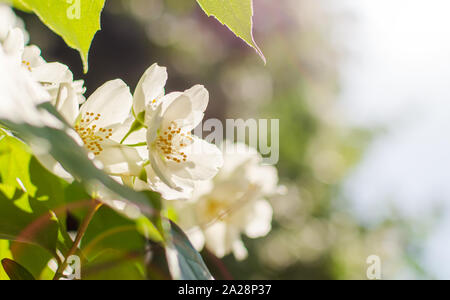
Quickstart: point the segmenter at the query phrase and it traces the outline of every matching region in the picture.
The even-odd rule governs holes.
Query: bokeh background
[[[450,218],[449,199],[450,140],[447,136],[450,121],[450,20],[447,15],[450,8],[448,0],[255,0],[255,36],[269,63],[265,66],[255,52],[215,20],[206,16],[193,0],[108,0],[102,19],[102,29],[94,40],[90,57],[90,72],[83,76],[78,54],[68,49],[61,39],[44,27],[36,17],[22,13],[33,43],[39,45],[47,61],[60,61],[70,66],[77,78],[85,79],[89,94],[107,80],[121,77],[134,89],[142,73],[155,62],[168,67],[169,79],[167,90],[183,90],[197,83],[205,84],[212,96],[206,117],[220,118],[280,118],[280,159],[278,166],[281,183],[288,188],[288,194],[271,199],[275,212],[272,232],[265,238],[245,241],[250,253],[248,260],[238,262],[231,256],[219,261],[207,253],[202,253],[217,278],[254,279],[366,279],[367,257],[375,254],[381,258],[383,279],[407,279],[450,278]]]

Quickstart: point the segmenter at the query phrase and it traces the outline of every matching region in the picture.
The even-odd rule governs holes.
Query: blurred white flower
[[[275,167],[262,165],[262,158],[256,151],[243,144],[236,144],[233,152],[229,146],[224,154],[224,166],[217,176],[211,181],[197,183],[194,201],[187,202],[177,201],[175,206],[180,218],[179,222],[187,232],[191,240],[200,251],[204,246],[220,258],[232,252],[238,260],[246,259],[247,251],[241,239],[242,233],[251,238],[262,237],[270,233],[273,210],[266,198],[279,193],[277,171]]]
[[[24,50],[25,44],[23,32],[18,28],[13,28],[8,31],[8,32],[5,39],[2,42],[3,49],[5,54],[14,58],[18,63]]]
[[[83,80],[74,81],[72,73],[67,66],[57,62],[47,63],[41,56],[41,50],[35,45],[26,46],[23,31],[18,27],[9,29],[5,39],[1,43],[5,54],[9,56],[31,73],[31,76],[45,88],[50,95],[50,99],[51,103],[59,108],[56,104],[57,99],[61,100],[70,97],[75,97],[80,104],[86,100],[83,95],[85,91]],[[59,101],[60,103],[65,101]]]
[[[0,110],[0,119],[2,119],[16,123],[27,123],[37,126],[52,125],[57,120],[43,117],[43,112],[37,109],[36,105],[48,101],[49,96],[47,92],[38,84],[19,66],[15,62],[11,56],[5,54],[2,46],[0,44],[0,89],[1,93]]]
[[[34,45],[30,45],[25,47],[21,53],[21,60],[20,62],[25,69],[29,71],[34,79],[38,82],[47,90],[51,97],[51,103],[56,106],[58,112],[60,109],[56,104],[57,98],[61,104],[66,98],[71,97],[75,99],[81,105],[85,100],[83,95],[86,91],[83,80],[74,81],[72,72],[70,70],[66,65],[56,62],[47,62],[42,58],[40,48]]]
[[[0,43],[4,41],[6,38],[10,30],[14,28],[20,28],[22,31],[24,35],[26,42],[28,39],[28,33],[25,31],[23,21],[15,15],[14,11],[11,8],[11,7],[5,4],[0,3]]]

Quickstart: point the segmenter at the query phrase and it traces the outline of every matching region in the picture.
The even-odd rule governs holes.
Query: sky
[[[376,130],[377,134],[365,154],[362,161],[350,174],[343,186],[343,194],[351,201],[352,209],[363,222],[376,223],[389,216],[393,209],[402,217],[419,221],[425,219],[438,209],[444,215],[427,237],[421,262],[429,273],[438,278],[450,278],[450,159],[450,0],[325,0],[333,4],[335,16],[344,17],[334,33],[342,48],[344,56],[340,67],[341,79],[341,92],[339,98],[339,107],[346,121],[352,126]]]

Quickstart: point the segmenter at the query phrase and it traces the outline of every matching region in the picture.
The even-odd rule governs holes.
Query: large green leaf
[[[100,17],[106,0],[14,0],[18,3],[32,11],[51,29],[63,38],[67,45],[79,51],[84,65],[85,73],[88,69],[88,55],[92,41],[97,31],[101,29],[100,22]]]
[[[21,190],[25,194],[30,196],[38,200],[50,209],[56,209],[64,205],[64,190],[69,184],[54,175],[41,166],[39,162],[32,156],[31,151],[28,146],[21,141],[5,132],[0,129],[0,191],[4,193],[6,197],[11,198],[15,194],[17,190]],[[26,210],[26,202],[21,208]]]
[[[97,257],[92,261],[87,263],[82,270],[82,276],[83,280],[145,280],[146,276],[143,267],[145,258],[143,253],[135,252],[129,253],[125,253],[107,248],[102,255]]]
[[[90,260],[94,259],[106,249],[112,249],[126,253],[127,252],[144,252],[146,242],[144,236],[138,232],[136,222],[128,219],[120,215],[109,207],[103,206],[97,212],[95,216],[90,223],[82,241],[81,247],[84,254]]]
[[[208,16],[214,16],[219,21],[226,26],[236,35],[245,41],[249,45],[254,48],[264,61],[267,62],[262,52],[256,43],[253,36],[253,4],[252,0],[196,0]]]
[[[174,223],[170,221],[170,234],[171,232],[170,240],[167,241],[167,256],[169,267],[174,280],[212,280],[214,279],[210,273],[201,256],[195,248],[193,247],[185,233]]]
[[[30,206],[33,212],[30,213],[23,210],[14,204],[14,202],[7,198],[0,192],[0,239],[4,239],[18,241],[38,245],[44,248],[54,255],[55,252],[59,227],[56,220],[54,220],[48,210],[37,201],[32,199],[29,200]]]
[[[27,243],[38,245],[46,249],[51,253],[55,253],[56,249],[56,242],[59,228],[58,223],[44,204],[36,199],[38,189],[32,182],[29,169],[31,159],[31,155],[28,151],[27,146],[20,141],[13,137],[0,133],[2,135],[0,141],[0,239],[16,240]]]

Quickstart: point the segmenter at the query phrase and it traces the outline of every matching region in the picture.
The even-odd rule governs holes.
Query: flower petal
[[[25,45],[24,38],[22,30],[18,28],[15,28],[10,30],[5,41],[3,43],[3,47],[5,54],[6,54],[15,58],[14,59],[18,61],[18,62],[22,61],[20,59],[22,55]]]
[[[172,180],[177,187],[179,187],[179,190],[173,188],[166,184],[157,176],[155,172],[150,165],[145,167],[148,179],[147,184],[137,179],[135,188],[139,190],[144,190],[149,188],[154,191],[160,193],[164,200],[187,200],[191,198],[194,186],[193,182],[179,178],[172,178]]]
[[[259,200],[252,204],[252,213],[250,221],[245,228],[245,232],[248,237],[253,238],[257,238],[265,236],[270,232],[271,228],[271,222],[273,214],[273,210],[270,204],[265,200]]]
[[[74,124],[79,114],[79,100],[77,92],[74,90],[70,84],[61,84],[59,94],[60,99],[58,101],[56,108],[60,114],[64,117],[69,124]]]
[[[213,224],[206,229],[205,232],[206,247],[216,256],[219,258],[222,258],[231,250],[229,245],[227,245],[227,227],[226,223],[220,221]]]
[[[95,122],[96,126],[105,128],[115,124],[123,123],[129,116],[132,104],[132,95],[130,94],[129,87],[121,80],[117,79],[106,83],[96,90],[81,107],[80,113],[83,115],[88,112],[96,114],[101,114],[99,120]]]
[[[164,87],[168,78],[167,71],[165,67],[161,67],[154,63],[144,74],[138,84],[134,95],[133,108],[136,117],[140,112],[144,111],[146,107],[151,101],[160,97],[164,94]]]
[[[30,67],[34,68],[42,65],[45,64],[45,60],[41,57],[41,52],[40,48],[34,45],[29,45],[31,46],[26,46],[23,53],[22,60],[29,63]]]
[[[161,129],[164,131],[170,126],[172,121],[177,121],[177,124],[182,127],[190,123],[190,118],[192,110],[192,103],[189,97],[183,94],[172,101],[172,102],[167,108],[167,109],[162,112],[162,124]]]
[[[194,247],[197,251],[201,251],[204,247],[205,243],[205,237],[203,233],[199,227],[194,227],[186,231],[186,233],[190,241]]]
[[[182,178],[187,178],[193,180],[207,180],[213,178],[219,171],[223,164],[223,155],[218,147],[203,140],[193,135],[193,143],[182,149],[187,156],[187,161],[178,163],[170,161],[166,162],[167,167],[169,168],[170,172]]]
[[[38,66],[32,70],[32,77],[37,81],[42,83],[51,84],[58,84],[66,82],[72,82],[73,78],[73,75],[67,66],[60,63],[53,62],[55,63],[48,63]]]
[[[131,175],[138,176],[140,171],[139,163],[141,162],[141,158],[136,149],[131,147],[125,146],[113,141],[110,141],[102,143],[103,150],[100,155],[96,156],[96,160],[100,161],[102,163],[104,171],[110,174],[119,175]]]
[[[208,105],[209,101],[209,93],[207,89],[204,86],[200,85],[196,85],[191,88],[185,91],[186,95],[191,98],[192,104],[193,109],[199,111],[204,112],[206,109]]]
[[[234,241],[233,245],[232,243],[232,251],[237,261],[241,261],[246,259],[248,256],[248,251],[245,246],[242,240],[239,239],[239,240]]]
[[[176,190],[178,191],[182,191],[173,180],[172,175],[167,169],[161,159],[157,153],[157,151],[150,151],[149,154],[149,160],[152,167],[152,168],[157,176],[161,179],[161,181],[171,188]]]
[[[276,168],[272,166],[266,165],[256,165],[248,167],[248,175],[248,180],[255,184],[257,184],[260,188],[262,193],[266,195],[273,195],[277,194],[278,188],[278,173]]]

